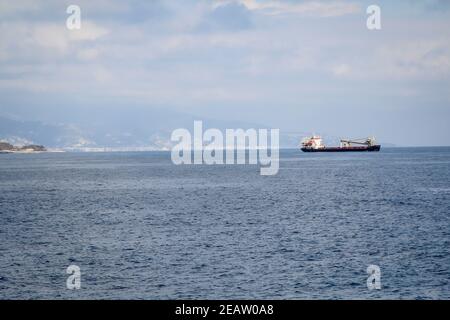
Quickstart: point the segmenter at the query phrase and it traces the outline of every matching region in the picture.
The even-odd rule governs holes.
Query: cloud
[[[92,22],[88,21],[84,21],[81,26],[81,29],[77,30],[72,30],[68,31],[68,33],[69,39],[77,41],[91,41],[96,40],[108,34],[109,32],[107,28],[99,26]]]
[[[296,2],[288,1],[279,1],[271,0],[273,1],[244,0],[218,0],[215,5],[219,7],[232,3],[239,3],[245,6],[248,10],[257,11],[270,15],[295,14],[319,17],[327,17],[340,16],[357,13],[361,11],[360,6],[354,3],[339,1],[319,1],[321,0]]]
[[[3,18],[12,15],[22,14],[24,13],[28,14],[32,12],[40,11],[40,5],[37,1],[31,0],[14,1],[4,0],[0,0],[0,12]]]
[[[224,3],[218,6],[213,6],[213,8],[203,16],[202,21],[196,29],[202,32],[219,31],[236,31],[249,29],[252,25],[250,10],[243,4],[235,2],[227,2],[229,3]]]
[[[196,105],[208,107],[229,103],[246,105],[295,104],[299,101],[315,101],[353,89],[344,86],[350,83],[355,86],[372,86],[372,82],[386,83],[392,81],[395,85],[386,87],[384,91],[404,92],[412,81],[423,83],[448,76],[450,72],[448,30],[448,20],[436,21],[423,18],[427,23],[420,24],[400,15],[394,32],[389,31],[389,22],[386,18],[385,28],[378,33],[369,33],[365,27],[365,12],[343,19],[299,19],[298,15],[322,17],[351,13],[358,8],[352,2],[332,1],[223,1],[217,2],[181,0],[166,2],[169,7],[162,11],[172,14],[153,22],[141,12],[136,22],[131,18],[137,9],[125,9],[127,18],[106,20],[107,13],[112,12],[112,19],[121,13],[117,9],[125,4],[113,1],[103,16],[98,12],[103,9],[82,4],[82,30],[69,31],[65,26],[66,13],[58,6],[49,11],[52,18],[28,21],[19,14],[17,18],[0,24],[0,90],[2,94],[13,89],[19,92],[45,92],[49,94],[81,97],[94,106],[104,104],[103,96],[113,99],[117,97],[150,104],[185,105],[189,108]],[[61,17],[58,23],[54,20],[54,12],[59,12]],[[147,8],[143,3],[139,8]]]
[[[82,26],[80,30],[68,30],[63,23],[43,22],[38,22],[34,23],[17,21],[13,22],[0,24],[0,35],[3,41],[0,45],[0,61],[9,59],[22,60],[38,60],[45,56],[53,58],[70,53],[71,49],[75,49],[84,43],[94,41],[108,34],[109,30],[94,23],[89,21],[83,21]]]
[[[425,10],[436,11],[446,11],[450,9],[450,2],[447,0],[419,0],[421,1],[415,0],[410,0],[410,1],[413,5],[417,5],[425,9]]]
[[[99,49],[93,48],[88,48],[86,49],[80,49],[77,54],[78,58],[81,60],[87,61],[90,60],[95,60],[98,56],[99,58],[100,53]]]
[[[35,45],[42,47],[56,50],[60,52],[66,52],[68,48],[69,44],[69,40],[63,29],[59,26],[54,24],[41,24],[41,25],[30,27],[30,33],[29,42]]]
[[[351,70],[350,66],[346,64],[338,64],[340,65],[333,66],[332,69],[332,73],[336,76],[345,76],[349,74],[350,74]]]
[[[423,40],[421,41],[402,41],[388,46],[384,46],[377,50],[375,58],[379,65],[379,71],[384,77],[405,78],[433,78],[450,75],[450,44],[448,41],[430,40]]]

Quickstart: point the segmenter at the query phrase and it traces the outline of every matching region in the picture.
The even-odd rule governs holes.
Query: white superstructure
[[[320,136],[314,135],[313,136],[308,138],[304,138],[301,143],[303,148],[314,149],[321,149],[325,147],[322,142],[322,138]]]

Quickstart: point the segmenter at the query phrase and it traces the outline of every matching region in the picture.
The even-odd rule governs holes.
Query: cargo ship
[[[350,140],[346,139],[340,139],[340,146],[332,147],[327,147],[323,144],[321,136],[312,135],[314,136],[303,139],[301,143],[301,150],[304,152],[349,152],[376,151],[380,151],[382,145],[376,144],[375,138],[357,139]]]

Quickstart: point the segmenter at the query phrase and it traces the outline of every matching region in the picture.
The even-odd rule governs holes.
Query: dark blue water
[[[281,152],[281,170],[277,176],[260,176],[258,166],[173,166],[169,153],[88,153],[0,155],[0,299],[31,298],[128,298],[132,299],[225,298],[298,299],[309,298],[358,299],[389,298],[450,299],[450,148],[384,149],[379,153],[331,154],[305,154],[295,150]],[[66,268],[72,263],[81,267],[81,290],[66,290]],[[371,263],[381,267],[381,290],[368,291],[366,269]]]

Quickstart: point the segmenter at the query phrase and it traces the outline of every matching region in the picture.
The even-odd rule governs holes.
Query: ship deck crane
[[[371,146],[375,145],[375,139],[373,138],[366,138],[364,139],[355,139],[351,140],[343,139],[340,140],[341,144],[342,145],[346,146],[350,146],[352,144],[364,145]]]

